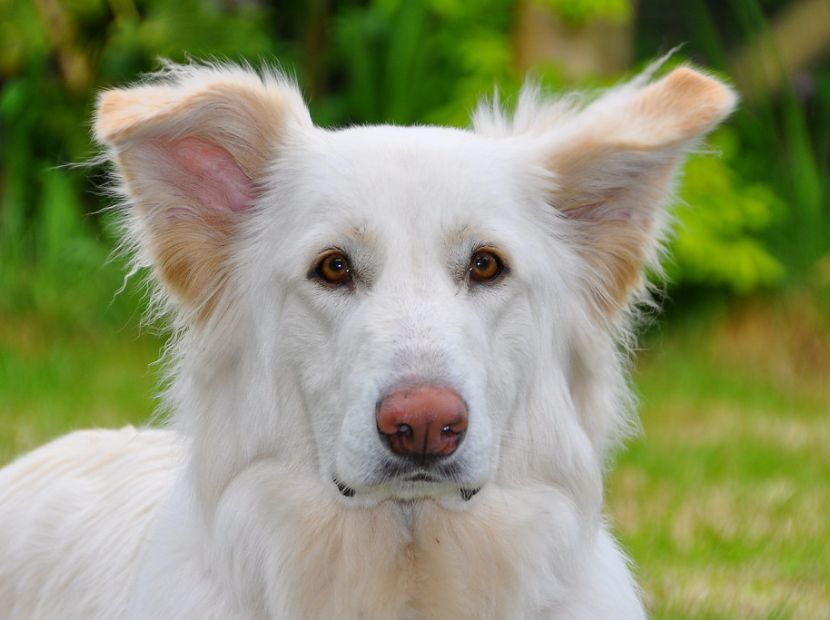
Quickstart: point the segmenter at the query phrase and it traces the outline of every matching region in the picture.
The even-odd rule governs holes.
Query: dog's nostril
[[[432,457],[448,456],[456,450],[463,440],[468,425],[468,413],[466,405],[459,395],[450,388],[427,385],[395,389],[379,403],[376,410],[377,430],[394,453],[403,456]]]

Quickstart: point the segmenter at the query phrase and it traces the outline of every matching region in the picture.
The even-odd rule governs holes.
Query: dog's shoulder
[[[67,609],[84,611],[84,617],[95,617],[103,609],[114,609],[125,600],[130,579],[112,579],[113,574],[128,576],[135,566],[135,558],[143,554],[147,531],[153,521],[157,507],[178,475],[187,447],[175,432],[160,430],[142,430],[126,427],[119,430],[90,430],[71,433],[21,457],[0,471],[0,598],[0,608],[4,609],[4,618],[30,618],[33,609],[36,617],[64,617]],[[109,583],[116,587],[101,590],[101,583]]]

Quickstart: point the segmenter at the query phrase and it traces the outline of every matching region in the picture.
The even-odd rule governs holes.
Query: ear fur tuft
[[[685,155],[712,129],[734,110],[738,98],[726,84],[685,65],[650,83],[653,67],[643,76],[606,92],[589,103],[577,95],[547,102],[534,84],[524,89],[512,120],[496,107],[481,106],[474,117],[474,128],[482,134],[525,139],[551,180],[545,200],[568,220],[572,235],[588,267],[590,296],[603,314],[610,317],[626,306],[630,296],[642,290],[644,265],[656,266],[659,247],[669,217],[663,208],[671,195],[677,170]]]
[[[236,236],[237,224],[253,201],[271,163],[278,154],[287,132],[312,126],[308,111],[295,85],[278,73],[268,72],[260,76],[251,70],[228,65],[170,65],[135,86],[104,92],[99,96],[93,131],[97,141],[108,148],[108,156],[115,162],[120,184],[129,204],[128,220],[141,252],[179,306],[204,318],[209,315],[231,279],[229,252]]]

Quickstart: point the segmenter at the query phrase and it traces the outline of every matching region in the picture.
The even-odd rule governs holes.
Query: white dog
[[[100,98],[93,132],[115,163],[128,224],[127,238],[141,265],[150,265],[159,283],[157,300],[176,322],[167,402],[172,413],[171,429],[75,432],[21,458],[0,472],[0,615],[6,619],[564,619],[643,618],[644,611],[625,559],[602,522],[603,459],[631,426],[631,401],[625,374],[631,305],[642,298],[644,267],[656,265],[674,178],[685,153],[732,110],[736,96],[719,81],[686,67],[654,82],[648,74],[594,98],[549,99],[526,87],[511,117],[492,104],[479,107],[471,131],[432,127],[357,127],[334,131],[315,127],[296,87],[281,76],[231,66],[174,66],[134,87],[109,91]]]

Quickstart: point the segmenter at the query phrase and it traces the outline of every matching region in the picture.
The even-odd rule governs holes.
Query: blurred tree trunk
[[[78,44],[76,37],[77,31],[76,25],[66,7],[58,0],[35,0],[38,15],[51,46],[57,55],[64,81],[70,91],[77,93],[84,92],[91,82],[92,74],[88,58]]]
[[[632,54],[632,23],[633,7],[627,17],[597,18],[578,24],[567,23],[554,9],[537,0],[519,0],[517,3],[513,34],[514,60],[518,71],[524,73],[541,64],[552,64],[562,69],[567,78],[575,81],[585,77],[618,75],[628,68]]]
[[[757,36],[734,54],[730,62],[730,70],[743,96],[752,101],[777,90],[781,85],[830,48],[830,0],[800,0],[789,5]]]
[[[325,94],[325,68],[323,64],[325,53],[328,22],[330,10],[329,0],[311,0],[306,4],[307,10],[303,31],[303,44],[305,52],[304,65],[307,91],[310,97],[318,98]]]
[[[109,6],[117,22],[133,21],[139,19],[139,15],[137,9],[133,0],[109,0]]]

